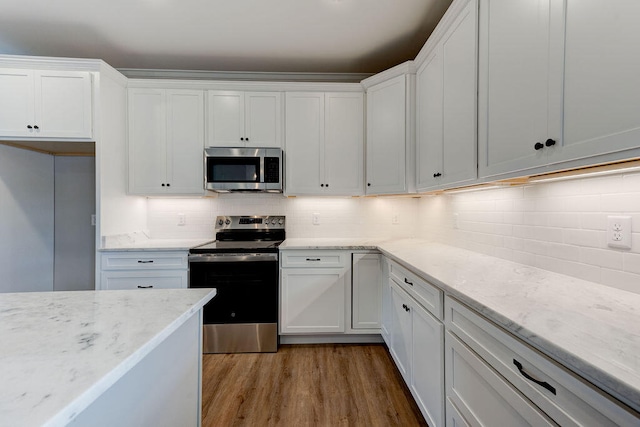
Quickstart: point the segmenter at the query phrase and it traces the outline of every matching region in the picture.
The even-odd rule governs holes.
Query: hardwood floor
[[[384,345],[332,345],[282,345],[277,353],[203,355],[203,392],[202,427],[225,426],[427,426]]]

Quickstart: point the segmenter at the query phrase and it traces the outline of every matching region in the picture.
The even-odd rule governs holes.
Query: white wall
[[[97,104],[98,128],[94,130],[99,137],[96,143],[97,174],[100,178],[98,191],[99,227],[99,234],[104,236],[122,234],[146,229],[146,199],[142,197],[127,196],[127,167],[126,88],[121,81],[111,77],[111,73],[101,73],[99,77],[99,100]]]
[[[479,252],[618,288],[640,293],[640,172],[602,177],[583,178],[569,181],[542,183],[523,186],[421,198],[419,203],[420,237],[437,240]],[[608,215],[628,215],[632,217],[632,250],[609,249],[605,242]],[[453,228],[455,212],[458,216],[458,229]]]
[[[49,291],[53,289],[54,235],[54,182],[53,178],[54,164],[52,156],[7,146],[0,145],[0,292],[35,291]]]
[[[95,290],[95,227],[91,225],[91,215],[95,213],[95,157],[55,157],[55,205],[54,284],[53,288],[57,291],[86,290]]]
[[[415,232],[416,200],[411,198],[331,198],[309,197],[287,198],[280,195],[230,194],[212,198],[190,199],[148,199],[148,228],[152,238],[214,238],[214,221],[217,215],[287,215],[287,238],[304,237],[411,237]],[[177,226],[177,213],[184,213],[186,217],[186,226]],[[312,225],[312,213],[319,213],[320,225]],[[399,224],[392,224],[392,218],[396,214]]]

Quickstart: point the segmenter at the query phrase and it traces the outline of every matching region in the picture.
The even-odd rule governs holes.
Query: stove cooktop
[[[281,240],[277,241],[220,241],[216,240],[190,249],[190,253],[223,253],[254,252],[278,252],[278,247],[282,242]]]

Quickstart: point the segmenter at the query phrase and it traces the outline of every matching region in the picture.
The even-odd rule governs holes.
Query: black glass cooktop
[[[216,240],[190,249],[190,253],[229,253],[254,252],[278,252],[278,247],[283,241],[220,241]]]

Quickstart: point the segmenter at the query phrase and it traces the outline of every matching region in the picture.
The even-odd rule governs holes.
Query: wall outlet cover
[[[631,249],[632,230],[631,217],[629,216],[608,216],[607,219],[608,226],[607,227],[607,245],[610,247],[622,249]]]

